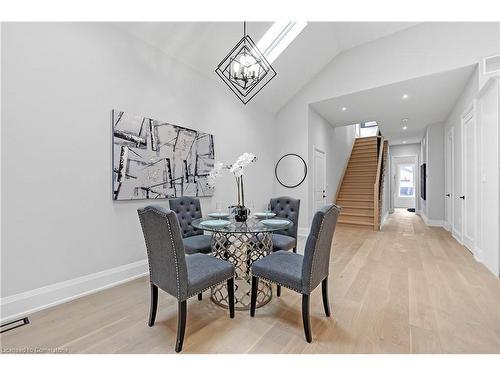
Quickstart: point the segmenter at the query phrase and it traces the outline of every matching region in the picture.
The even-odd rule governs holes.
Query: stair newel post
[[[384,142],[382,137],[378,137],[380,138],[380,143],[377,143],[378,151],[377,155],[378,157],[376,178],[374,186],[374,193],[373,197],[374,203],[374,230],[377,231],[381,228],[379,227],[380,223],[380,217],[379,196],[380,188],[381,174],[382,166],[383,152]]]

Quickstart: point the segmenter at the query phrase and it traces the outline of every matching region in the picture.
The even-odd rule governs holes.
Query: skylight
[[[258,48],[266,58],[271,65],[275,60],[287,47],[300,33],[307,25],[307,21],[276,21],[256,44]]]

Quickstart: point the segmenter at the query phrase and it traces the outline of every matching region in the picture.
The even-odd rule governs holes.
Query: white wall
[[[326,156],[326,180],[327,188],[326,190],[327,202],[333,202],[345,167],[349,159],[356,136],[356,132],[355,125],[335,128],[314,110],[309,106],[308,133],[308,156],[309,160],[313,160],[314,146],[325,152]],[[305,216],[310,223],[314,214],[313,169],[311,164],[308,177],[309,184],[308,185],[309,212],[301,210],[304,213],[300,216]]]
[[[6,297],[64,281],[144,260],[146,254],[137,216],[136,209],[150,203],[169,205],[166,200],[157,201],[115,202],[111,201],[112,161],[111,108],[119,109],[215,134],[215,159],[230,162],[244,151],[253,152],[258,156],[258,162],[248,168],[246,183],[246,198],[262,206],[271,197],[274,161],[270,152],[273,147],[273,116],[250,105],[244,106],[222,82],[205,78],[194,71],[174,61],[159,51],[107,24],[87,23],[3,23],[2,28],[2,242],[1,296]],[[227,175],[219,182],[215,198],[202,198],[203,211],[207,212],[216,200],[234,204],[236,194],[233,179]],[[4,301],[18,302],[15,297]]]
[[[284,153],[293,152],[308,156],[307,148],[308,126],[308,105],[318,101],[376,87],[457,68],[476,63],[481,56],[490,55],[499,50],[500,42],[499,23],[424,23],[344,52],[335,58],[285,105],[276,116],[277,125],[275,130],[276,138],[285,140],[276,144],[274,157],[275,161]],[[280,195],[286,193],[305,200],[308,194],[308,181],[292,191],[281,188],[278,184],[274,184],[275,194]],[[300,226],[306,226],[306,217],[302,215]]]
[[[444,153],[444,136],[442,124],[434,124],[427,127],[426,133],[427,141],[426,157],[427,163],[426,200],[427,198],[426,216],[430,221],[440,222],[445,220],[445,186]]]

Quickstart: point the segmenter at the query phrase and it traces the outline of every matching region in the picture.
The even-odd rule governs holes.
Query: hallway
[[[248,312],[237,311],[235,320],[230,321],[227,312],[213,305],[205,292],[203,301],[189,300],[185,353],[500,353],[500,281],[473,259],[472,255],[441,228],[426,227],[418,216],[403,210],[398,210],[386,220],[381,232],[340,227],[336,231],[331,262],[330,285],[331,319],[324,316],[319,287],[312,295],[311,314],[313,344],[307,344],[303,338],[299,294],[284,289],[281,298],[274,297],[269,304],[257,310],[255,318],[250,318]],[[173,353],[176,327],[176,300],[161,292],[156,326],[150,329],[146,326],[149,304],[148,279],[143,278],[37,313],[30,317],[32,323],[1,335],[3,351],[27,347],[60,348],[71,353]]]

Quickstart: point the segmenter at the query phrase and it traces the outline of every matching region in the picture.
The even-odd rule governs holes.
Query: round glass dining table
[[[210,232],[212,236],[211,246],[213,256],[231,262],[235,268],[235,308],[239,310],[249,310],[251,297],[251,266],[253,262],[270,254],[273,247],[271,232],[287,229],[292,223],[288,220],[283,219],[283,223],[270,226],[264,224],[261,220],[254,217],[249,217],[246,222],[236,222],[233,217],[225,219],[231,223],[222,227],[216,227],[202,224],[208,220],[213,221],[213,219],[205,218],[195,220],[191,223],[195,228]],[[261,307],[270,301],[272,297],[272,288],[270,283],[264,280],[259,280],[256,307]],[[221,307],[229,307],[226,285],[222,284],[211,289],[211,300]]]

